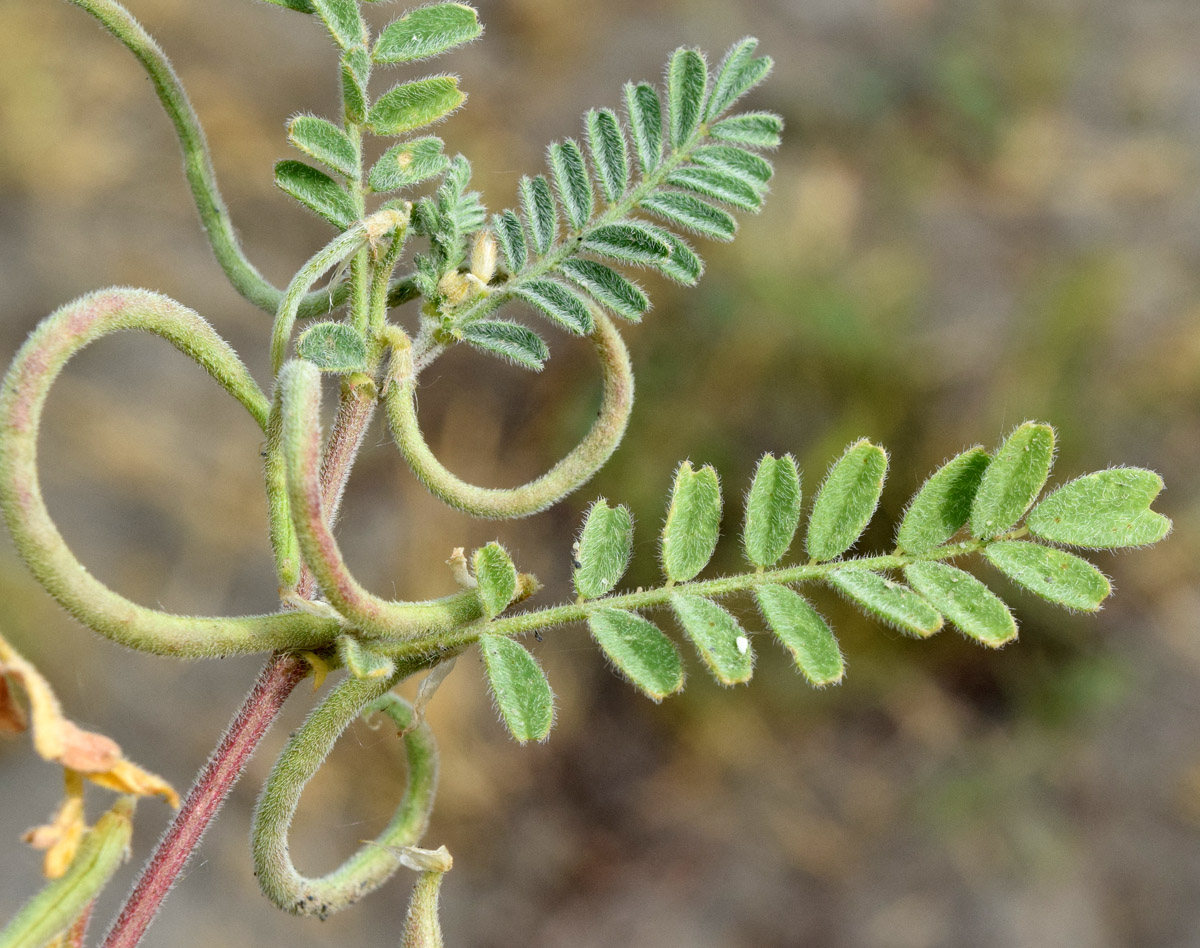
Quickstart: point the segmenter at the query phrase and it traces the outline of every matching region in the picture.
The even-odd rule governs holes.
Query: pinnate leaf
[[[679,149],[689,140],[699,126],[707,83],[707,66],[701,53],[694,49],[680,48],[673,53],[667,68],[667,96],[670,142],[672,149]]]
[[[502,357],[510,361],[535,371],[541,371],[550,351],[541,337],[527,327],[514,322],[502,320],[479,320],[462,327],[460,333],[463,340],[474,347]]]
[[[752,565],[762,568],[774,566],[788,551],[799,523],[801,504],[800,478],[795,459],[789,454],[779,458],[767,453],[759,462],[747,497],[743,541],[746,557]]]
[[[428,59],[479,37],[482,32],[477,13],[472,7],[457,3],[438,3],[411,10],[385,27],[375,45],[372,55],[376,63],[399,63]]]
[[[1111,587],[1106,577],[1090,563],[1072,554],[1037,543],[1024,541],[1000,541],[991,543],[984,550],[985,557],[1013,581],[1048,601],[1073,609],[1084,611],[1096,611],[1111,592]]]
[[[474,575],[477,582],[477,592],[485,614],[489,618],[498,615],[511,603],[517,592],[517,572],[512,560],[506,550],[497,543],[492,542],[476,550],[473,557],[473,565]]]
[[[381,135],[396,135],[433,124],[460,107],[467,97],[459,90],[457,76],[434,76],[397,85],[381,96],[370,108],[368,122],[375,133]]]
[[[481,635],[479,641],[490,686],[503,720],[513,737],[520,743],[545,740],[555,720],[553,694],[544,673],[534,657],[523,646],[509,638],[485,633]]]
[[[1000,447],[985,471],[973,502],[970,519],[972,534],[981,539],[998,536],[1014,527],[1042,490],[1053,463],[1055,442],[1054,430],[1049,425],[1027,422],[1017,428]]]
[[[789,588],[777,585],[763,585],[756,588],[755,593],[762,615],[776,636],[790,652],[798,668],[813,685],[822,686],[840,681],[844,674],[844,663],[836,640],[828,625],[806,600]]]
[[[573,575],[574,586],[579,596],[586,600],[603,596],[614,588],[626,571],[632,553],[633,533],[632,516],[624,504],[611,509],[604,500],[599,500],[589,508],[575,554],[576,564]]]
[[[285,160],[275,164],[275,182],[278,187],[335,226],[343,230],[349,228],[356,218],[354,203],[346,190],[329,176],[318,169],[299,161]]]
[[[677,593],[671,597],[671,605],[686,634],[718,681],[726,686],[749,681],[753,671],[753,655],[748,638],[736,619],[726,610],[712,601],[696,595]]]
[[[371,169],[368,178],[368,183],[374,191],[383,193],[404,189],[441,174],[449,167],[450,161],[442,152],[444,145],[441,139],[434,136],[427,136],[399,143],[387,149]]]
[[[693,578],[705,567],[712,556],[718,539],[721,513],[721,495],[718,477],[714,469],[706,465],[695,471],[689,461],[683,461],[677,470],[661,540],[662,567],[668,579],[674,582],[684,582]]]
[[[910,564],[904,571],[911,586],[966,635],[989,647],[999,647],[1015,639],[1017,635],[1016,622],[1004,602],[975,577],[955,567],[943,563],[929,561]]]
[[[910,553],[924,553],[947,541],[965,525],[970,515],[972,503],[991,457],[980,447],[974,447],[960,454],[945,464],[928,479],[909,504],[897,533],[897,545],[900,550]]]
[[[593,637],[616,667],[641,691],[656,702],[683,689],[684,676],[681,658],[675,644],[650,621],[637,614],[621,610],[604,608],[595,610],[588,617],[588,625]]]
[[[574,282],[589,292],[595,299],[618,315],[636,323],[650,307],[650,301],[640,287],[616,271],[598,262],[579,258],[569,258],[560,265],[561,271]]]
[[[943,625],[943,617],[933,606],[906,586],[895,582],[882,575],[864,569],[846,568],[837,570],[829,575],[828,582],[871,615],[907,634],[925,638],[939,631]]]
[[[874,513],[880,497],[887,471],[888,459],[884,449],[864,439],[852,444],[830,470],[816,497],[809,521],[806,547],[812,559],[819,561],[832,559],[842,554],[856,542]]]
[[[733,116],[715,123],[709,127],[709,134],[715,140],[762,148],[777,148],[781,142],[782,120],[777,114],[766,112],[750,112]]]
[[[1052,542],[1094,549],[1113,549],[1151,544],[1160,541],[1171,529],[1171,520],[1148,508],[1164,486],[1158,473],[1144,469],[1120,467],[1090,474],[1069,482],[1046,497],[1026,518],[1026,524],[1033,535]]]
[[[543,279],[523,282],[513,291],[515,295],[531,304],[554,322],[569,332],[578,335],[584,335],[592,331],[593,325],[592,315],[587,306],[582,300],[564,285],[553,280]]]
[[[358,164],[357,149],[345,131],[325,119],[310,115],[299,115],[288,123],[288,136],[291,143],[310,156],[336,171],[349,177],[356,175]]]
[[[367,353],[366,341],[361,333],[345,323],[327,321],[313,324],[298,337],[296,349],[297,354],[323,371],[340,374],[366,371]]]

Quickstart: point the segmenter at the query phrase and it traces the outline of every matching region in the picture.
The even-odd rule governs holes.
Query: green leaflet
[[[767,112],[751,112],[739,114],[715,123],[709,127],[709,136],[715,140],[761,148],[777,148],[780,144],[783,124],[780,116]]]
[[[331,122],[313,115],[299,115],[288,122],[288,136],[291,143],[314,159],[348,177],[355,177],[358,167],[358,151],[348,134]]]
[[[616,271],[598,262],[579,258],[569,258],[560,265],[561,271],[574,282],[589,292],[596,300],[621,317],[634,322],[640,321],[641,317],[650,307],[650,302],[640,287]]]
[[[597,598],[610,592],[618,583],[628,567],[632,551],[633,535],[632,516],[624,504],[611,509],[604,500],[598,500],[589,508],[575,552],[576,565],[573,574],[574,586],[579,596],[585,600]]]
[[[737,224],[732,215],[689,194],[677,192],[659,192],[642,199],[640,206],[659,217],[682,228],[725,242],[731,241],[736,234]]]
[[[600,255],[608,257],[622,263],[638,265],[659,265],[672,254],[672,248],[656,231],[652,226],[639,222],[627,221],[595,227],[586,235],[581,245],[581,249]]]
[[[548,156],[555,183],[566,218],[572,230],[580,231],[590,219],[594,210],[594,196],[580,147],[573,139],[550,145]]]
[[[520,644],[506,637],[483,633],[479,639],[489,683],[502,717],[512,736],[520,743],[545,740],[555,720],[553,694],[545,675],[535,658]]]
[[[830,470],[816,497],[809,521],[806,548],[811,558],[816,561],[830,560],[840,556],[856,542],[874,513],[880,497],[887,471],[888,459],[885,450],[864,439],[852,444]]]
[[[511,603],[517,592],[517,571],[509,555],[498,543],[492,542],[474,551],[473,560],[473,570],[477,584],[477,591],[485,616],[490,618],[499,614]]]
[[[602,109],[586,112],[585,122],[593,167],[602,193],[609,204],[617,201],[628,187],[630,170],[626,142],[619,120],[611,110]]]
[[[474,347],[502,357],[510,361],[536,371],[541,371],[545,360],[549,357],[549,350],[542,338],[527,327],[514,322],[502,320],[479,320],[462,327],[459,332],[463,340]]]
[[[458,89],[458,78],[454,76],[434,76],[397,85],[381,96],[370,108],[368,122],[374,132],[380,135],[396,135],[432,124],[442,119],[461,106],[467,96]]]
[[[417,61],[430,58],[478,38],[482,32],[476,11],[468,5],[453,3],[438,3],[411,10],[385,27],[374,47],[372,57],[376,63],[386,64]]]
[[[310,0],[264,0],[266,2],[281,6],[303,13],[312,14],[316,12]]]
[[[1172,526],[1170,519],[1148,508],[1164,486],[1158,473],[1144,469],[1119,467],[1087,475],[1068,482],[1042,500],[1026,519],[1026,525],[1033,535],[1053,542],[1094,549],[1113,549],[1151,544],[1164,538]]]
[[[347,122],[362,123],[366,121],[368,105],[368,95],[367,90],[371,65],[365,46],[359,45],[346,50],[341,59],[340,66],[343,100]]]
[[[503,254],[506,265],[510,274],[516,274],[523,270],[528,262],[528,250],[524,227],[521,221],[513,211],[506,210],[500,214],[494,215],[492,229]]]
[[[652,173],[661,163],[663,142],[661,105],[658,95],[652,86],[646,83],[635,84],[627,83],[624,87],[626,109],[635,150],[644,176]]]
[[[707,85],[707,66],[701,53],[693,49],[679,48],[672,55],[667,66],[667,97],[669,138],[672,149],[680,149],[698,129]]]
[[[651,622],[638,614],[616,609],[598,609],[588,615],[588,625],[593,637],[608,657],[631,683],[655,702],[681,690],[685,681],[681,658],[675,644]]]
[[[903,632],[923,639],[942,629],[943,618],[936,609],[906,586],[891,580],[880,574],[861,569],[845,568],[829,574],[828,582],[846,595],[870,614]]]
[[[444,142],[435,136],[426,136],[397,144],[387,149],[371,169],[368,176],[368,182],[373,191],[383,193],[401,190],[441,174],[449,167],[449,160],[443,153]]]
[[[984,551],[984,556],[1013,581],[1039,596],[1059,605],[1083,611],[1096,611],[1111,592],[1111,587],[1107,579],[1096,567],[1075,555],[1037,543],[1024,541],[1000,541],[989,544]]]
[[[758,155],[740,148],[726,145],[705,145],[696,149],[692,154],[692,160],[695,164],[719,170],[740,180],[750,188],[759,191],[765,191],[774,171],[769,161]]]
[[[359,679],[378,680],[387,678],[395,673],[395,663],[391,658],[366,645],[350,634],[339,635],[336,642],[338,657],[351,675]]]
[[[368,38],[367,28],[361,14],[357,0],[310,0],[312,6],[327,26],[338,45],[344,48],[365,44]]]
[[[714,468],[706,465],[694,471],[689,461],[683,461],[676,472],[671,498],[661,538],[661,554],[664,573],[671,582],[685,582],[696,576],[707,564],[714,553],[718,537],[722,503],[718,478]]]
[[[757,211],[761,209],[763,197],[761,191],[741,179],[715,168],[692,165],[681,167],[671,172],[667,177],[666,182],[671,185],[744,210]]]
[[[964,571],[940,562],[918,562],[906,567],[905,574],[911,586],[966,635],[990,647],[999,647],[1017,638],[1016,622],[1004,602],[975,577]]]
[[[323,371],[338,374],[354,372],[365,372],[367,368],[367,353],[366,340],[359,331],[344,323],[327,321],[314,324],[304,331],[297,340],[296,352],[299,356],[314,364]]]
[[[557,231],[557,211],[549,184],[542,175],[531,177],[523,177],[520,182],[519,189],[523,213],[528,226],[533,249],[539,254],[545,254],[553,244]]]
[[[896,540],[898,549],[905,552],[917,554],[931,550],[953,537],[966,523],[969,518],[973,501],[991,457],[981,447],[974,447],[953,458],[931,476],[910,502],[899,528]]]
[[[136,796],[121,796],[82,839],[77,852],[64,875],[47,883],[40,891],[27,901],[0,933],[0,944],[7,948],[42,948],[67,929],[97,896],[128,857],[132,828],[131,818],[136,804]]]
[[[837,642],[825,621],[801,596],[789,588],[777,585],[761,585],[756,588],[755,593],[762,615],[776,636],[790,652],[798,668],[813,685],[822,686],[840,681],[844,674],[844,663]]]
[[[583,301],[563,284],[553,280],[541,279],[520,283],[513,291],[514,295],[528,302],[562,328],[576,335],[585,335],[591,332],[594,324],[591,313]]]
[[[1027,422],[1015,430],[999,448],[984,474],[974,499],[970,519],[972,534],[980,539],[998,536],[1014,527],[1039,494],[1047,479],[1054,458],[1055,434],[1049,425]]]
[[[704,120],[710,122],[721,115],[746,93],[765,79],[774,66],[771,57],[751,58],[758,43],[757,39],[749,37],[735,43],[727,53],[717,70],[704,114]]]
[[[749,680],[753,671],[753,655],[748,638],[734,617],[719,605],[702,597],[678,592],[671,599],[671,605],[682,627],[713,674],[721,684],[728,685],[743,683]]]
[[[789,454],[777,459],[768,453],[759,462],[747,497],[743,541],[746,557],[751,564],[760,568],[771,568],[787,553],[799,524],[801,501],[800,477],[795,459]]]
[[[275,165],[275,183],[282,190],[335,226],[343,230],[347,229],[356,221],[357,215],[353,200],[344,188],[323,172],[309,165],[293,160],[283,160]]]
[[[669,255],[653,263],[654,267],[673,280],[687,286],[694,286],[703,274],[704,266],[701,259],[686,241],[671,232],[660,229],[655,236],[659,237],[669,249]]]

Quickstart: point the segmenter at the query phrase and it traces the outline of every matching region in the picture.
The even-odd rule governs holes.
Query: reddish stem
[[[104,943],[104,948],[134,948],[155,916],[163,900],[195,850],[208,826],[243,771],[250,757],[280,711],[287,697],[307,672],[308,666],[304,660],[290,653],[276,653],[270,658],[224,736],[190,790],[183,804],[142,873],[129,898],[112,926]]]
[[[67,948],[83,948],[89,923],[95,904],[94,898],[85,908],[72,924],[66,933],[64,943]]]

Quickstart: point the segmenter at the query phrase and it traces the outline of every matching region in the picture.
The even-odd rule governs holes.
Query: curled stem
[[[411,707],[389,689],[419,666],[413,665],[384,680],[346,677],[319,705],[289,741],[277,761],[259,799],[254,816],[252,844],[256,875],[263,891],[277,906],[292,914],[324,917],[349,906],[384,883],[403,863],[402,847],[414,846],[426,829],[436,787],[438,765],[435,741],[427,725],[421,723],[414,727]],[[288,834],[303,788],[318,770],[339,736],[358,715],[375,711],[388,715],[403,735],[408,767],[407,788],[389,824],[374,840],[363,845],[337,869],[319,878],[307,878],[298,873],[289,853]]]
[[[412,603],[383,600],[362,587],[347,568],[326,515],[327,501],[321,480],[320,371],[305,360],[290,360],[279,374],[278,386],[281,402],[281,445],[291,517],[300,552],[331,605],[356,629],[375,637],[395,638],[453,628],[477,620],[482,614],[479,596],[471,589],[437,600]]]
[[[261,427],[267,422],[267,399],[229,345],[196,313],[165,297],[145,291],[119,288],[93,293],[63,307],[44,319],[19,351],[0,391],[0,502],[15,545],[38,581],[77,619],[93,630],[128,647],[159,654],[191,658],[266,651],[281,648],[312,649],[329,644],[340,631],[337,623],[291,612],[238,618],[181,616],[139,606],[97,581],[70,550],[50,516],[41,495],[37,472],[37,436],[48,391],[70,357],[93,341],[114,331],[139,329],[159,335],[194,360],[243,405]]]
[[[601,364],[603,391],[598,417],[579,444],[546,473],[524,485],[509,489],[484,488],[465,482],[440,464],[421,434],[416,409],[416,375],[412,349],[407,345],[393,345],[385,392],[387,415],[397,445],[413,472],[433,494],[451,507],[485,519],[507,519],[527,516],[547,508],[588,481],[609,459],[624,435],[632,408],[634,386],[628,351],[611,319],[597,311],[592,341]]]

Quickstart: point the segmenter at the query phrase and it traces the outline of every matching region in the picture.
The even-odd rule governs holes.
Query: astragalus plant
[[[334,529],[342,493],[374,412],[381,409],[404,464],[444,504],[477,517],[506,521],[542,511],[585,484],[617,449],[633,409],[634,381],[619,325],[645,318],[651,302],[632,274],[651,269],[689,286],[700,282],[704,265],[693,241],[734,239],[738,212],[757,212],[766,197],[783,124],[777,115],[738,104],[772,69],[752,38],[736,42],[714,67],[694,48],[672,52],[661,83],[628,83],[610,105],[587,111],[579,135],[549,145],[546,171],[519,180],[519,207],[490,214],[471,184],[471,164],[429,131],[466,100],[455,75],[388,78],[479,38],[476,10],[454,2],[409,9],[373,36],[356,0],[273,0],[325,28],[340,52],[341,116],[294,115],[287,139],[304,157],[276,164],[275,183],[336,231],[283,289],[272,287],[246,259],[216,184],[201,128],[177,76],[155,42],[116,0],[71,0],[102,23],[144,66],[179,136],[189,185],[217,259],[238,293],[270,315],[270,384],[262,388],[230,346],[194,311],[151,291],[110,287],[69,303],[42,321],[15,357],[0,395],[0,499],[14,542],[40,584],[82,624],[126,647],[181,660],[263,652],[267,662],[108,933],[106,946],[136,945],[259,741],[300,679],[337,674],[302,727],[289,739],[260,795],[251,851],[263,894],[286,912],[322,918],[348,907],[405,867],[418,871],[402,944],[439,945],[437,886],[452,862],[445,849],[419,848],[434,800],[438,754],[423,709],[459,654],[478,647],[500,717],[518,742],[546,740],[554,721],[554,695],[527,639],[580,624],[634,689],[658,702],[684,687],[684,664],[670,624],[721,684],[750,680],[755,649],[774,637],[816,687],[841,681],[844,662],[834,633],[799,591],[808,584],[829,585],[872,618],[921,639],[949,624],[987,648],[1014,641],[1017,625],[1006,604],[961,565],[984,559],[1017,584],[1070,610],[1095,611],[1111,591],[1104,574],[1068,548],[1111,549],[1151,544],[1166,535],[1171,523],[1149,507],[1163,485],[1152,471],[1121,466],[1070,480],[1043,496],[1055,456],[1055,431],[1045,423],[1022,423],[991,451],[971,446],[932,474],[910,502],[887,553],[853,552],[879,501],[890,458],[865,438],[849,446],[803,503],[800,471],[790,453],[759,458],[736,520],[747,567],[733,575],[707,576],[723,517],[723,492],[713,466],[679,464],[659,537],[662,583],[632,590],[621,584],[635,545],[630,509],[601,498],[591,505],[572,547],[574,602],[542,604],[537,579],[521,571],[499,541],[473,551],[430,549],[429,557],[450,558],[445,596],[421,602],[386,600],[363,587],[344,562]],[[237,618],[176,615],[136,604],[97,581],[67,547],[43,503],[38,483],[37,436],[47,393],[71,356],[94,340],[119,330],[149,331],[190,356],[250,414],[263,431],[264,485],[279,591],[278,612]],[[551,353],[537,330],[516,317],[531,314],[587,342],[599,362],[604,386],[596,419],[577,445],[545,474],[517,488],[495,489],[468,484],[441,464],[422,435],[416,403],[423,373],[448,349],[462,344],[536,373]],[[0,638],[0,724],[31,728],[37,752],[65,768],[66,798],[28,840],[46,851],[47,886],[0,932],[0,948],[83,945],[92,902],[126,855],[136,796],[151,794],[178,803],[170,785],[126,760],[116,743],[71,724],[41,674]],[[389,825],[336,870],[318,879],[301,876],[289,854],[288,837],[300,796],[345,728],[359,715],[380,715],[394,724],[407,754],[408,784]],[[81,803],[85,778],[122,794],[90,827]],[[330,431],[320,429],[322,388],[336,389],[338,402]],[[411,706],[393,690],[414,675],[424,679]]]

